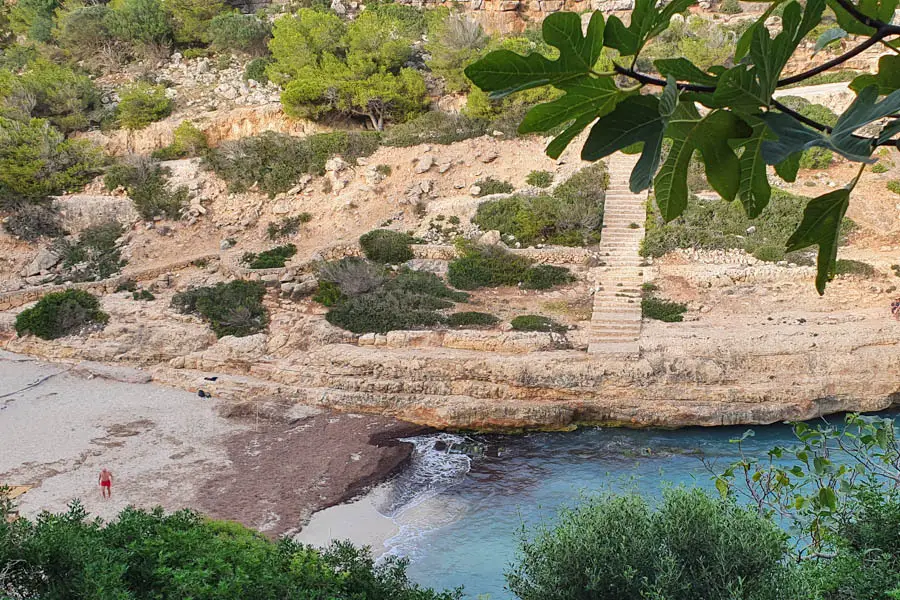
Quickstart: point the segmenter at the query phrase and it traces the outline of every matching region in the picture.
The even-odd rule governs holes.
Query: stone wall
[[[126,196],[92,195],[79,195],[72,197],[59,197],[54,199],[53,206],[59,212],[61,223],[64,229],[71,233],[77,233],[91,226],[115,220],[124,226],[129,226],[140,218],[130,198]]]

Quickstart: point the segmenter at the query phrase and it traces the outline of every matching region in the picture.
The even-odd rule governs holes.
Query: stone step
[[[620,342],[618,343],[591,343],[588,347],[588,353],[598,355],[610,354],[621,355],[638,356],[640,352],[640,347],[638,342]]]

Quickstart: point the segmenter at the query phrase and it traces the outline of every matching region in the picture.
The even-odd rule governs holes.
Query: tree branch
[[[839,65],[860,54],[872,46],[880,42],[886,37],[895,33],[900,33],[900,29],[896,32],[888,32],[884,30],[880,30],[862,43],[845,53],[818,66],[793,76],[781,79],[777,83],[777,87],[782,87],[803,81]]]

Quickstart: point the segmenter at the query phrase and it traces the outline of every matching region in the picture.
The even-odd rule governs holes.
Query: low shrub
[[[15,328],[18,336],[31,334],[46,340],[51,340],[75,333],[87,326],[107,324],[109,316],[100,310],[99,299],[83,290],[69,289],[64,291],[48,294],[39,300],[35,306],[25,310],[18,314],[15,321]]]
[[[494,179],[494,178],[489,177],[484,179],[476,181],[474,185],[479,188],[479,190],[475,197],[481,197],[496,194],[512,193],[515,188],[511,183]]]
[[[404,123],[396,124],[385,133],[383,143],[388,146],[401,147],[415,146],[421,144],[440,144],[445,145],[485,135],[488,131],[488,121],[480,119],[473,119],[462,115],[446,113],[438,111],[430,111]]]
[[[837,259],[835,267],[835,275],[852,275],[870,279],[876,275],[876,271],[874,267],[867,263],[859,261],[847,259]]]
[[[548,289],[555,286],[573,282],[575,278],[567,268],[549,265],[536,265],[526,270],[522,280],[521,287],[525,289]]]
[[[352,297],[373,291],[381,286],[387,277],[383,267],[357,257],[346,257],[340,260],[323,263],[318,267],[318,275],[321,290],[321,282],[326,282],[334,285],[342,296]],[[325,297],[332,297],[330,290]]]
[[[140,301],[151,301],[155,300],[155,295],[147,290],[141,290],[139,291],[133,291],[132,296],[133,300]]]
[[[27,241],[33,241],[43,237],[55,238],[66,234],[59,221],[59,213],[45,204],[22,204],[14,209],[4,222],[4,227],[10,234]]]
[[[498,246],[462,246],[461,256],[450,263],[448,270],[448,280],[453,287],[463,290],[472,290],[484,287],[495,287],[507,285],[521,285],[526,288],[535,289],[543,289],[571,281],[572,277],[567,269],[543,265],[533,266],[532,261],[515,255]]]
[[[346,161],[353,162],[356,158],[368,156],[378,148],[379,135],[374,132],[340,132],[317,134],[301,138],[273,132],[265,132],[259,135],[226,142],[207,153],[204,158],[204,164],[229,183],[230,190],[240,192],[246,191],[255,184],[259,190],[272,196],[280,192],[286,192],[295,185],[303,174],[323,175],[326,161],[336,155],[341,155]]]
[[[641,305],[643,318],[652,319],[668,322],[679,322],[683,321],[683,315],[687,310],[687,305],[658,298],[654,296],[649,296],[642,299]]]
[[[83,281],[96,281],[106,279],[118,273],[125,266],[126,261],[122,259],[120,250],[116,242],[124,233],[123,227],[117,222],[109,222],[84,229],[79,236],[77,242],[73,243],[66,241],[61,242],[58,247],[62,257],[62,265],[65,271],[65,279],[78,282]]]
[[[312,217],[309,213],[304,212],[299,215],[282,218],[281,222],[273,222],[268,225],[267,230],[267,235],[270,240],[274,240],[296,234],[302,224],[308,223]]]
[[[529,185],[540,188],[547,188],[551,186],[554,179],[554,174],[545,170],[537,170],[535,171],[531,171],[526,177],[526,183]]]
[[[261,19],[255,15],[244,14],[234,11],[217,15],[208,23],[208,34],[211,44],[211,49],[216,52],[231,51],[241,51],[252,55],[261,56],[267,52],[267,42],[271,35],[271,26],[267,20]],[[261,80],[252,78],[261,83]]]
[[[510,323],[513,330],[527,332],[538,332],[565,333],[569,328],[547,317],[538,315],[522,315],[512,319]]]
[[[739,0],[723,0],[719,7],[719,12],[726,14],[738,14],[744,12],[740,4]]]
[[[443,321],[443,317],[435,311],[451,307],[453,302],[439,298],[398,289],[382,289],[377,291],[349,298],[333,307],[326,315],[328,322],[357,334],[374,332],[383,333],[394,330],[399,330],[438,325]]]
[[[252,60],[247,64],[244,71],[243,78],[246,81],[252,80],[262,85],[269,83],[268,75],[266,73],[266,68],[273,62],[272,59],[265,57],[260,57]]]
[[[591,205],[602,205],[605,198],[605,192],[609,185],[609,174],[605,163],[597,162],[576,172],[568,179],[557,186],[554,190],[553,195],[558,201],[570,204],[577,204],[581,202],[586,202]]]
[[[129,293],[137,291],[137,282],[132,279],[127,279],[118,285],[115,290],[115,293],[124,292],[129,292]]]
[[[183,121],[174,131],[173,142],[167,146],[153,151],[151,155],[154,159],[161,160],[172,160],[197,156],[208,150],[208,142],[206,134],[189,121]]]
[[[329,281],[320,280],[318,283],[318,289],[312,297],[313,301],[327,307],[335,306],[339,302],[346,298],[336,283]]]
[[[753,253],[753,256],[760,261],[771,262],[776,262],[784,260],[785,254],[784,247],[773,245],[759,246]]]
[[[165,86],[159,85],[154,85],[144,82],[138,82],[120,91],[120,101],[117,107],[117,117],[121,126],[127,129],[134,130],[142,129],[151,123],[158,121],[170,115],[173,109],[173,101],[166,96]]]
[[[376,172],[386,177],[390,176],[392,172],[392,166],[385,164],[380,164],[375,167]]]
[[[259,253],[248,252],[243,255],[241,261],[244,265],[251,269],[262,269],[279,268],[284,267],[287,260],[296,254],[296,246],[293,244],[287,244]]]
[[[890,191],[896,194],[900,195],[900,180],[891,180],[886,183],[886,188]]]
[[[872,165],[870,169],[872,173],[880,174],[888,172],[894,165],[888,161],[880,161],[880,160],[873,165]]]
[[[499,320],[496,316],[486,313],[470,311],[460,312],[449,315],[446,320],[446,324],[450,327],[458,328],[479,327],[489,327],[497,324]]]
[[[814,147],[802,152],[800,159],[800,168],[805,169],[819,170],[826,169],[830,166],[833,161],[833,155],[832,151],[821,147]]]
[[[184,185],[172,191],[168,185],[168,177],[171,171],[168,167],[164,167],[152,159],[140,156],[132,156],[110,167],[104,178],[104,185],[110,191],[122,186],[134,204],[137,211],[144,220],[151,220],[157,217],[176,219],[180,217],[181,210],[188,202],[188,190]]]
[[[370,260],[381,263],[390,264],[399,264],[412,259],[414,255],[410,246],[415,240],[407,234],[385,229],[377,229],[367,233],[360,237],[359,242],[366,257]]]
[[[175,294],[172,300],[172,307],[184,314],[195,314],[206,320],[219,338],[228,335],[239,337],[251,335],[264,330],[268,323],[268,314],[262,303],[266,287],[260,282],[236,280],[229,283],[220,283],[212,287],[195,288]]]
[[[433,273],[425,271],[418,271],[402,268],[393,279],[386,280],[385,289],[407,291],[413,293],[425,294],[432,297],[445,299],[455,302],[466,302],[470,298],[467,293],[449,288],[440,277]]]

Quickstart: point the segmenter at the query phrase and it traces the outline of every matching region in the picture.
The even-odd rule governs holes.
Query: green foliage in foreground
[[[228,182],[232,191],[244,192],[255,184],[259,190],[273,196],[280,192],[285,192],[295,185],[303,174],[323,174],[326,160],[338,154],[352,164],[356,158],[369,156],[378,148],[379,136],[373,132],[338,132],[312,135],[302,138],[271,132],[265,132],[259,135],[223,143],[205,155],[204,164]]]
[[[62,292],[47,294],[33,307],[25,310],[18,314],[15,321],[16,334],[20,336],[31,334],[46,340],[51,340],[74,333],[89,325],[101,325],[108,322],[109,316],[100,310],[99,299],[83,290],[69,289]],[[2,515],[0,515],[0,523],[2,523]],[[0,550],[1,557],[4,550]],[[4,561],[0,560],[0,566]]]
[[[453,287],[464,290],[472,290],[485,287],[491,287],[521,285],[524,289],[546,289],[571,282],[575,279],[567,269],[548,265],[534,265],[531,260],[516,255],[498,246],[462,245],[460,249],[461,255],[449,264],[448,280]]]
[[[580,152],[583,159],[595,161],[632,147],[641,153],[628,182],[634,194],[652,187],[660,215],[667,223],[681,217],[689,205],[689,178],[693,155],[700,156],[708,184],[727,202],[739,200],[749,219],[758,217],[770,202],[772,188],[768,178],[768,165],[785,181],[794,182],[803,151],[819,147],[861,164],[860,173],[845,186],[808,201],[786,242],[785,253],[818,246],[816,289],[821,295],[833,277],[843,218],[847,211],[851,192],[879,145],[897,145],[900,132],[900,58],[888,55],[879,59],[878,74],[860,76],[850,85],[858,97],[831,126],[785,106],[775,98],[775,91],[791,83],[811,80],[819,72],[814,68],[784,79],[783,72],[799,46],[823,21],[827,3],[842,31],[869,37],[864,46],[900,37],[900,27],[890,24],[899,0],[873,5],[850,5],[844,0],[789,1],[771,7],[740,33],[733,51],[729,44],[710,61],[696,64],[682,51],[660,53],[653,61],[646,51],[695,20],[671,19],[688,8],[692,0],[677,0],[664,4],[648,0],[637,0],[628,26],[618,17],[595,11],[586,27],[580,14],[561,12],[549,15],[542,23],[543,41],[557,51],[524,53],[503,49],[492,52],[467,67],[465,73],[480,90],[496,99],[551,88],[557,95],[532,108],[520,123],[519,132],[554,134],[546,153],[556,159],[585,128],[592,127]],[[782,28],[774,33],[765,24],[776,8],[781,11]],[[834,58],[824,68],[838,67],[855,55],[856,49]],[[635,69],[655,69],[662,77],[652,77]],[[645,87],[656,88],[657,94],[641,93]],[[612,65],[612,57],[629,57]]]
[[[9,525],[0,513],[0,564],[3,574],[3,595],[18,598],[115,598],[119,599],[182,598],[213,600],[276,600],[290,598],[309,600],[458,600],[462,595],[457,591],[440,593],[421,588],[407,579],[405,561],[391,557],[376,563],[367,549],[358,549],[347,543],[336,543],[322,551],[284,539],[274,542],[236,523],[209,520],[189,510],[166,515],[158,508],[150,512],[128,507],[108,523],[90,519],[77,500],[63,514],[44,514],[33,522],[20,518]]]
[[[237,337],[243,337],[263,331],[268,323],[268,314],[262,303],[266,291],[264,285],[259,282],[238,280],[228,283],[220,283],[212,287],[193,288],[173,295],[172,307],[182,313],[198,315],[208,322],[218,337],[230,335]]]

